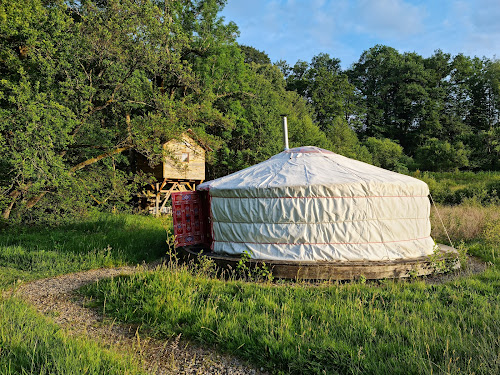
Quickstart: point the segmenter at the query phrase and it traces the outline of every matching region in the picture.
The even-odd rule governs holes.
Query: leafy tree
[[[465,118],[465,122],[472,131],[466,141],[473,151],[471,157],[472,164],[477,168],[486,169],[493,169],[498,168],[498,162],[500,155],[498,151],[498,143],[500,99],[500,62],[475,58],[470,61],[473,73],[467,77],[467,89],[471,104],[468,112]]]
[[[263,65],[270,64],[271,64],[271,61],[268,55],[263,51],[257,50],[256,48],[249,46],[243,45],[239,45],[240,50],[241,50],[244,55],[244,62],[248,64],[253,62],[254,63]]]
[[[405,164],[407,161],[403,152],[403,148],[397,143],[389,139],[379,139],[372,137],[366,138],[365,144],[372,156],[373,164],[386,169],[394,170],[398,172],[402,172],[407,170]]]
[[[310,64],[300,60],[291,68],[284,62],[279,62],[279,67],[286,76],[287,90],[293,90],[306,99],[313,109],[315,122],[318,126],[327,136],[332,143],[334,151],[344,155],[362,160],[369,161],[370,157],[368,150],[361,145],[353,129],[358,125],[359,117],[359,106],[354,86],[349,83],[347,75],[342,70],[340,66],[340,60],[331,57],[327,54],[321,54],[314,57]]]
[[[378,45],[369,50],[365,51],[349,73],[352,82],[360,91],[365,101],[366,111],[360,132],[366,137],[389,138],[398,141],[408,153],[412,154],[419,143],[419,133],[426,127],[435,122],[437,108],[428,87],[433,78],[422,57],[414,53],[399,54],[394,48]]]
[[[3,217],[8,218],[15,207],[21,212],[32,207],[46,195],[60,196],[70,193],[76,200],[83,196],[88,197],[104,190],[114,189],[112,196],[128,196],[119,192],[131,178],[122,171],[127,162],[122,152],[134,148],[144,153],[154,162],[161,157],[161,143],[180,134],[187,127],[199,128],[200,134],[204,134],[203,123],[215,128],[232,127],[232,121],[213,104],[231,88],[221,79],[218,85],[208,84],[196,70],[202,68],[198,62],[203,59],[209,60],[227,46],[235,45],[234,38],[237,29],[234,24],[224,24],[217,15],[224,3],[214,0],[161,3],[153,1],[111,0],[97,4],[90,1],[74,2],[69,6],[61,0],[48,1],[30,0],[26,2],[10,2],[0,5],[1,26],[0,69],[3,75],[0,84],[0,146],[6,151],[1,157]],[[107,177],[99,187],[92,178],[96,173]],[[89,194],[80,194],[83,188]]]
[[[225,103],[230,114],[235,120],[235,128],[225,130],[216,135],[223,140],[223,144],[216,154],[209,171],[211,177],[225,175],[260,162],[283,150],[281,115],[287,113],[289,126],[289,139],[291,147],[307,145],[313,145],[326,148],[333,148],[324,133],[312,122],[310,111],[306,104],[305,100],[293,92],[286,91],[283,75],[277,67],[270,65],[262,65],[252,64],[247,69],[246,81],[249,86],[249,90],[245,95],[226,98]]]
[[[461,141],[454,144],[434,138],[430,138],[424,145],[417,150],[416,159],[421,169],[433,171],[450,171],[469,166],[469,162],[468,158],[469,152]]]
[[[91,205],[102,207],[116,207],[131,198],[133,189],[143,182],[128,171],[126,151],[134,149],[148,157],[151,163],[158,163],[163,156],[161,144],[190,128],[218,150],[210,159],[209,175],[215,177],[258,162],[281,150],[280,113],[290,113],[290,141],[330,147],[327,137],[312,122],[309,109],[303,99],[285,89],[285,81],[279,69],[270,65],[261,51],[253,57],[266,64],[245,63],[241,49],[234,40],[238,32],[234,23],[225,24],[219,14],[225,0],[187,0],[172,2],[150,0],[62,1],[30,0],[1,4],[0,89],[0,208],[7,219],[14,210],[20,219],[39,214],[79,214]],[[247,55],[254,50],[246,46]]]

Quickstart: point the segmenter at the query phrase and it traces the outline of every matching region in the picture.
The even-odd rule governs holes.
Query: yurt
[[[236,256],[246,253],[252,258],[271,261],[298,262],[319,262],[365,264],[376,262],[424,259],[433,253],[435,243],[431,237],[429,190],[426,183],[417,179],[380,168],[315,147],[309,146],[286,150],[261,163],[224,177],[201,184],[198,189],[209,193],[213,253]]]

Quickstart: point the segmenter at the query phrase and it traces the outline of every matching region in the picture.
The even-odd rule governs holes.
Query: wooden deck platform
[[[290,261],[250,259],[247,264],[250,268],[262,266],[263,262],[270,269],[274,278],[279,279],[318,280],[355,280],[363,277],[367,279],[405,278],[409,277],[430,275],[436,271],[436,262],[441,259],[449,269],[458,269],[460,265],[457,251],[453,248],[439,243],[439,259],[428,256],[410,259],[379,261],[344,261],[336,261],[332,262],[324,261]],[[222,269],[236,270],[241,257],[223,255],[204,251],[203,254],[213,260]],[[198,246],[178,248],[187,257],[196,258],[202,249]]]

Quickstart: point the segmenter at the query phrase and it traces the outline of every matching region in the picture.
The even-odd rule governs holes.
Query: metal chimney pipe
[[[288,136],[287,120],[287,116],[286,115],[282,115],[283,117],[283,133],[284,149],[285,151],[289,149]]]

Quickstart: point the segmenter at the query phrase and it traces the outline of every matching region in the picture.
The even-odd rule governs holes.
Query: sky
[[[291,65],[300,60],[310,62],[315,55],[323,52],[341,60],[341,65],[345,68],[358,61],[364,51],[378,44],[388,45],[402,52],[415,52],[425,57],[431,56],[437,48],[453,55],[461,53],[466,55],[493,58],[500,58],[500,0],[228,0],[222,14],[226,22],[233,21],[238,25],[240,32],[238,39],[239,44],[249,45],[267,53],[272,61],[285,60]]]

